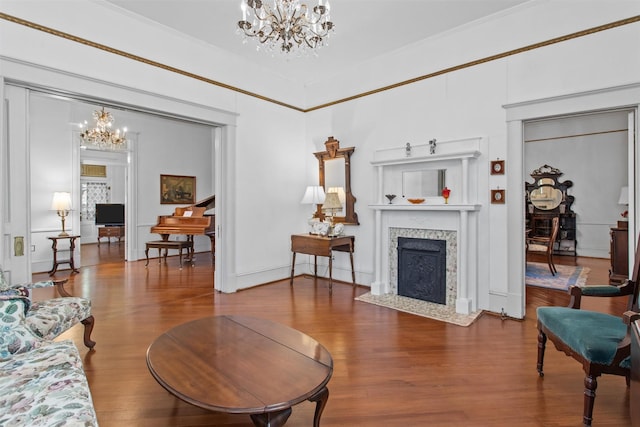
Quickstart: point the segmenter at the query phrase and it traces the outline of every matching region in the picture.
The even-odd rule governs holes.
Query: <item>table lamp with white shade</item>
[[[311,216],[308,221],[310,228],[313,233],[313,223],[319,221],[315,216],[317,209],[317,205],[322,205],[325,201],[326,195],[322,186],[308,186],[302,199],[300,204],[310,204],[314,206],[314,209]]]
[[[69,235],[65,230],[65,218],[68,216],[71,209],[71,196],[69,192],[55,192],[53,198],[52,202],[51,209],[57,211],[58,216],[61,218],[62,227],[62,231],[58,236],[64,237]]]

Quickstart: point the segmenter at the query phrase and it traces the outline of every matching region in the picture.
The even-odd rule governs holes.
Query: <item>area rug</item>
[[[460,326],[469,326],[482,314],[482,310],[467,315],[456,313],[454,309],[446,306],[397,295],[372,295],[370,291],[355,298],[355,300],[380,306],[416,315],[450,323]]]
[[[547,264],[542,263],[526,262],[526,274],[525,281],[526,285],[541,287],[559,290],[567,290],[571,285],[584,286],[590,269],[586,267],[561,265],[556,265],[557,273],[554,277],[551,273]]]

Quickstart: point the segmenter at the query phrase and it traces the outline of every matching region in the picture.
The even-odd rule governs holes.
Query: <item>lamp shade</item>
[[[301,204],[319,204],[324,203],[325,199],[325,194],[324,190],[322,186],[308,186],[306,190],[302,200],[301,199]]]
[[[51,206],[51,210],[62,211],[67,211],[71,209],[71,196],[69,192],[55,192],[53,198]]]
[[[619,198],[618,204],[623,205],[628,205],[629,203],[629,190],[628,186],[625,186],[621,188]]]
[[[328,192],[327,194],[326,192],[326,197],[323,205],[322,206],[322,210],[333,210],[338,211],[342,209],[342,204],[340,203],[339,196],[337,192]]]
[[[346,195],[343,187],[330,187],[327,189],[327,193],[337,193],[341,204],[344,204],[346,200]]]

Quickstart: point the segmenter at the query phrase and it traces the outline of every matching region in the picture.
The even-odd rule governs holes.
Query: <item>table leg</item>
[[[329,258],[329,293],[332,294],[332,262],[333,256],[331,252],[330,251]]]
[[[179,269],[182,270],[182,246],[180,246],[179,249]]]
[[[295,266],[296,252],[293,252],[291,269],[290,284],[290,286],[293,286],[294,270]]]
[[[318,256],[314,255],[314,277],[317,278],[317,257]]]
[[[316,394],[307,400],[312,402],[316,402],[316,407],[314,417],[314,427],[320,427],[320,418],[328,400],[329,392],[326,386]]]
[[[79,270],[75,268],[74,262],[75,242],[75,237],[71,237],[70,240],[70,262],[69,262],[72,272],[79,273]]]
[[[350,250],[350,259],[352,274],[352,279],[353,287],[355,287],[356,286],[355,275],[353,257],[353,252],[354,251]]]
[[[53,239],[52,238],[53,242],[52,246],[53,254],[53,266],[51,270],[47,273],[51,276],[57,271],[58,264],[57,259],[57,240]]]
[[[149,263],[149,257],[148,255],[149,249],[148,245],[145,250],[145,252],[146,262],[145,267],[147,267]]]
[[[284,425],[291,414],[292,411],[290,407],[280,411],[257,414],[251,414],[250,416],[255,426],[260,427],[279,427]]]

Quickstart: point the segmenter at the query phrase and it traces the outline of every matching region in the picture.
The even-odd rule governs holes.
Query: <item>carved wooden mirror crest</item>
[[[567,190],[573,186],[573,182],[569,180],[564,181],[560,181],[559,177],[564,174],[558,169],[545,164],[531,173],[532,178],[534,179],[534,183],[525,182],[527,202],[531,206],[528,210],[535,209],[550,212],[569,213],[574,200],[573,196],[567,194]]]
[[[336,189],[338,192],[344,207],[342,211],[332,218],[334,222],[352,225],[359,225],[357,214],[354,209],[356,198],[352,195],[351,187],[350,158],[356,147],[340,148],[339,141],[330,136],[325,143],[326,151],[318,152],[314,153],[319,163],[319,185],[323,187],[326,193],[330,189]],[[321,209],[322,205],[317,205],[317,210],[315,216],[323,220],[325,216]],[[340,190],[344,190],[344,196]]]

